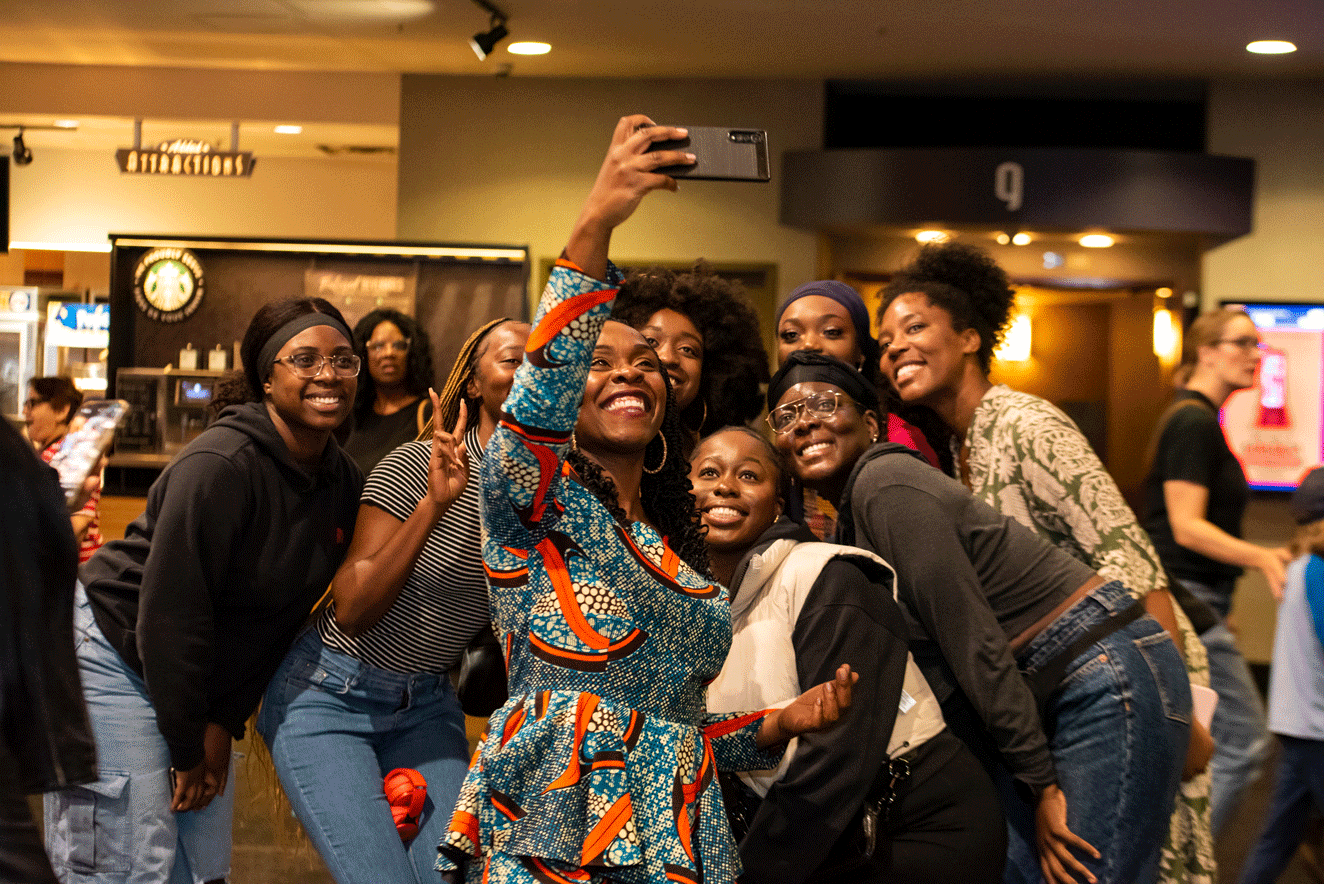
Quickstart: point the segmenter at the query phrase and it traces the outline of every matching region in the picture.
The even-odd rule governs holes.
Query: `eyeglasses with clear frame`
[[[403,338],[395,341],[370,341],[366,343],[365,347],[368,353],[376,355],[386,348],[389,348],[396,353],[401,354],[407,353],[411,344],[411,339],[407,338]]]
[[[1213,343],[1220,344],[1230,344],[1244,351],[1248,351],[1264,347],[1258,336],[1251,336],[1249,335],[1231,339],[1218,339]]]
[[[293,373],[301,379],[312,379],[317,377],[329,362],[334,375],[341,378],[355,378],[360,372],[361,359],[356,355],[346,354],[338,354],[327,356],[311,352],[305,352],[277,358],[273,362],[287,364]]]
[[[825,420],[833,416],[840,407],[851,404],[852,400],[844,394],[837,391],[825,391],[810,394],[800,399],[779,405],[770,411],[765,419],[776,434],[784,434],[790,432],[806,413],[812,417]]]

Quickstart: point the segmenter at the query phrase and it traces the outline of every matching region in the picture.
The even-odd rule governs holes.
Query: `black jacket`
[[[126,662],[144,678],[175,769],[190,769],[200,762],[206,723],[216,722],[237,738],[312,606],[330,582],[348,547],[364,477],[348,456],[331,440],[314,475],[294,461],[261,402],[232,406],[170,463],[149,491],[146,512],[127,527],[125,539],[107,543],[80,572],[99,627]]]
[[[0,419],[0,712],[5,752],[24,792],[47,791],[96,780],[95,749],[83,701],[74,648],[72,621],[78,550],[55,471],[41,462],[28,444],[6,420]]]

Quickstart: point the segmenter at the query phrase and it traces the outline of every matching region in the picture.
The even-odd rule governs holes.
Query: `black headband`
[[[877,392],[858,370],[833,357],[810,351],[793,351],[771,380],[768,388],[767,401],[769,410],[775,408],[785,392],[799,383],[816,382],[832,384],[847,394],[864,410],[879,411],[879,400]]]
[[[276,355],[286,343],[299,333],[309,328],[321,325],[329,326],[343,334],[352,348],[354,340],[353,335],[345,325],[331,316],[318,312],[309,312],[291,320],[281,327],[268,339],[259,352],[257,369],[260,380],[265,382],[271,374]]]

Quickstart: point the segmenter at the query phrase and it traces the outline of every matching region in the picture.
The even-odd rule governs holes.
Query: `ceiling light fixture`
[[[474,4],[489,13],[489,30],[475,35],[469,42],[471,47],[480,61],[485,59],[495,48],[498,43],[510,34],[506,27],[507,17],[500,9],[485,0],[473,0]]]
[[[1297,48],[1292,42],[1281,40],[1257,40],[1246,45],[1246,51],[1256,54],[1284,54],[1295,52]]]
[[[1088,234],[1081,237],[1078,241],[1082,247],[1091,248],[1107,248],[1113,246],[1115,242],[1114,238],[1105,234]]]
[[[1030,234],[1023,232],[1018,232],[1012,236],[1011,241],[1013,245],[1020,246],[1028,245],[1032,240]]]
[[[23,137],[24,128],[20,127],[17,134],[13,140],[13,148],[11,156],[16,166],[25,166],[30,164],[34,158],[31,150],[25,143]]]
[[[550,44],[544,42],[532,41],[514,42],[508,46],[508,52],[519,55],[533,56],[546,54],[550,52],[551,48]]]
[[[1005,232],[997,232],[994,238],[997,244],[1005,246],[1011,243],[1011,236]]]
[[[914,237],[916,241],[922,244],[933,243],[945,243],[949,241],[950,235],[945,231],[930,229],[918,231]]]
[[[274,127],[273,132],[276,134],[297,135],[302,133],[303,127],[299,125],[289,124],[281,124]]]

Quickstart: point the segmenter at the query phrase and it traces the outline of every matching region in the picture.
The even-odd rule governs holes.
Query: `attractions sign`
[[[174,141],[161,143],[155,148],[120,148],[115,153],[121,173],[137,175],[160,175],[180,177],[203,177],[234,178],[251,176],[255,160],[251,152],[213,150],[209,143],[178,138]]]

